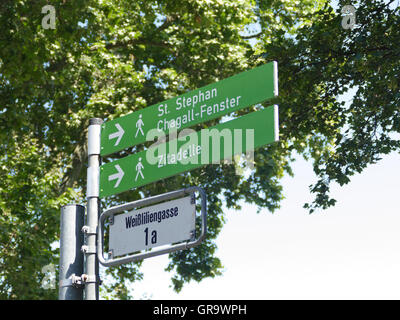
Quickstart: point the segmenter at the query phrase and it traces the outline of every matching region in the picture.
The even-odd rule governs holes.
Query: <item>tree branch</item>
[[[246,40],[259,37],[260,36],[264,33],[263,32],[259,32],[259,33],[252,35],[245,36],[241,36],[242,39]]]
[[[64,176],[59,190],[60,194],[64,193],[68,188],[72,188],[75,182],[78,181],[80,175],[83,167],[87,160],[87,143],[83,142],[77,145],[74,150],[71,161],[72,165],[70,169],[66,172]],[[83,137],[87,137],[87,129],[86,127]]]

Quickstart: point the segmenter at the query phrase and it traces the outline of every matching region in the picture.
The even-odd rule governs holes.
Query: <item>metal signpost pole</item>
[[[82,247],[82,250],[85,254],[86,259],[85,266],[85,278],[81,280],[85,283],[85,300],[98,300],[99,295],[99,291],[98,287],[99,283],[99,264],[96,253],[96,235],[98,223],[99,211],[99,179],[100,157],[100,133],[103,120],[98,118],[92,118],[90,120],[88,132],[88,160],[87,183],[87,218],[86,225],[84,228],[84,232],[86,235],[86,245]]]
[[[81,230],[84,224],[84,219],[85,207],[80,205],[66,205],[61,208],[61,214],[60,223],[61,227],[60,238],[60,245],[59,286],[59,300],[83,300],[83,288],[79,285],[80,281],[80,277],[83,273],[84,261],[81,249],[84,239],[83,234]]]

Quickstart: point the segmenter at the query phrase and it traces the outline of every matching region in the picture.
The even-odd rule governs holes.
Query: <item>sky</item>
[[[221,260],[224,267],[223,276],[205,279],[199,283],[193,281],[185,285],[179,294],[175,293],[171,287],[171,273],[164,271],[169,259],[166,255],[146,259],[143,264],[144,279],[132,286],[134,299],[192,299],[196,300],[209,299],[351,299],[400,299],[400,253],[400,219],[398,202],[400,186],[399,153],[386,156],[378,163],[370,166],[362,173],[354,176],[349,184],[343,187],[333,186],[331,195],[338,201],[335,207],[310,214],[302,207],[304,203],[313,199],[307,186],[316,182],[311,163],[299,157],[293,165],[294,177],[285,176],[282,181],[286,199],[281,204],[281,208],[274,213],[264,210],[257,214],[255,205],[243,204],[242,211],[226,210],[226,223],[217,240],[218,250],[216,254]]]

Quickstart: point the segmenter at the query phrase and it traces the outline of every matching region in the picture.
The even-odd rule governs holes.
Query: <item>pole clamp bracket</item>
[[[96,246],[92,246],[84,245],[81,247],[81,251],[85,254],[96,254],[97,250],[96,252]]]
[[[102,281],[98,278],[96,278],[96,275],[92,275],[82,274],[81,279],[83,284],[94,283],[98,283],[100,286],[102,283]]]
[[[82,227],[81,231],[86,235],[97,235],[97,230],[93,229],[95,228],[90,228],[90,227],[86,225]]]
[[[71,277],[64,280],[60,280],[59,282],[59,286],[60,288],[65,287],[73,287],[78,288],[82,286],[82,278],[73,274],[72,273]]]

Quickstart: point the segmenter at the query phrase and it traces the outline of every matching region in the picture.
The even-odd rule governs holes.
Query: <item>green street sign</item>
[[[166,133],[172,129],[178,130],[199,124],[264,101],[278,95],[277,62],[271,62],[206,86],[143,109],[104,123],[101,132],[101,157],[147,141],[147,134],[152,130]]]
[[[250,113],[236,119],[196,132],[193,129],[191,133],[185,135],[181,132],[176,138],[164,143],[155,143],[146,150],[100,166],[100,197],[105,197],[138,187],[178,174],[195,169],[210,163],[218,163],[224,159],[231,159],[235,155],[250,151],[278,140],[278,106],[271,106],[262,110]]]

